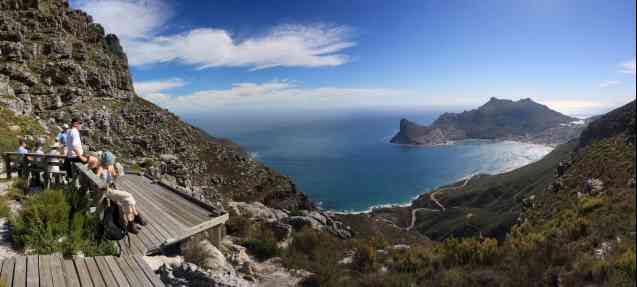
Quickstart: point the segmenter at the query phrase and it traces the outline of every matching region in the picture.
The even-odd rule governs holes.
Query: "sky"
[[[261,1],[71,0],[71,6],[86,11],[110,33],[117,34],[127,55],[136,91],[141,96],[180,115],[215,113],[237,116],[256,112],[275,113],[361,109],[449,109],[479,106],[491,97],[512,99],[531,98],[567,114],[592,114],[606,111],[635,99],[635,1],[542,0],[524,1],[487,0],[478,1],[416,0],[411,1],[349,0],[302,1]]]

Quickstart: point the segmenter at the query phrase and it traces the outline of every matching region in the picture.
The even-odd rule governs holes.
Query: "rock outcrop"
[[[268,223],[274,233],[280,238],[290,237],[292,229],[299,231],[305,227],[311,228],[315,230],[328,232],[342,239],[352,238],[352,234],[348,227],[341,222],[336,220],[326,213],[321,211],[316,210],[306,211],[308,210],[299,211],[293,214],[285,210],[268,207],[258,202],[249,203],[243,202],[230,202],[228,205],[234,214],[248,218],[254,221],[259,221],[264,223]]]
[[[489,102],[477,109],[460,113],[446,113],[441,116],[429,126],[423,126],[402,118],[400,125],[400,131],[391,139],[391,143],[418,145],[434,145],[445,144],[464,139],[492,139],[513,140],[556,145],[577,137],[586,125],[582,123],[575,123],[577,119],[563,115],[529,99],[515,101],[492,98]]]
[[[202,195],[214,202],[235,200],[256,201],[279,208],[296,209],[312,208],[309,202],[290,180],[253,159],[238,146],[230,141],[213,137],[181,120],[175,115],[137,96],[128,69],[127,59],[116,35],[106,35],[102,26],[94,22],[91,16],[81,11],[71,9],[66,0],[0,0],[0,104],[17,113],[37,117],[44,121],[52,134],[75,115],[83,119],[84,139],[90,150],[112,150],[129,166],[139,167],[190,192]]]

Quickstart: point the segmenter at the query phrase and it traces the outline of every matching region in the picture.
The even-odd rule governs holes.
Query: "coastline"
[[[437,186],[429,190],[420,193],[412,197],[405,202],[384,203],[372,205],[364,210],[345,210],[341,211],[337,210],[322,210],[323,212],[334,215],[368,215],[383,209],[400,208],[408,208],[412,207],[414,201],[423,195],[429,193],[434,192],[439,189],[448,186],[452,186],[458,183],[474,177],[481,174],[494,175],[504,174],[541,159],[540,158],[520,166],[512,167],[506,167],[493,173],[486,173],[476,172],[465,175],[448,183]],[[450,144],[428,145],[410,145],[387,142],[385,143],[417,148],[425,148],[439,146],[445,146],[457,144],[462,144],[468,142],[474,142],[497,143],[503,142],[507,143],[528,144],[549,148],[553,150],[558,144],[553,145],[507,139],[464,139],[466,140],[456,141]]]

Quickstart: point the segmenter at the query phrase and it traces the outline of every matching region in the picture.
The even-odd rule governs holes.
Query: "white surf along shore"
[[[529,164],[537,161],[541,159],[549,153],[555,148],[554,146],[508,140],[491,140],[471,139],[450,143],[443,144],[445,145],[461,144],[466,142],[475,141],[494,143],[502,142],[516,144],[522,144],[531,146],[534,150],[542,151],[542,155],[536,158],[520,157],[525,159],[523,160],[513,161],[506,165],[496,170],[477,170],[439,186],[424,191],[402,202],[386,203],[369,206],[367,209],[361,210],[324,210],[328,213],[341,215],[354,214],[367,214],[372,213],[374,209],[398,207],[410,207],[413,201],[423,194],[434,191],[442,186],[452,184],[461,181],[469,179],[478,174],[494,175],[506,173]],[[442,145],[431,146],[413,145],[404,145],[408,147],[421,148],[431,148]],[[394,145],[387,140],[386,143]]]

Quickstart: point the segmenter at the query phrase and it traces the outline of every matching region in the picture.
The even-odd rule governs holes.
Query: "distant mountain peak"
[[[401,130],[391,141],[395,143],[431,145],[472,138],[481,139],[510,139],[528,141],[537,136],[549,138],[551,143],[558,143],[579,135],[579,131],[566,131],[565,128],[559,129],[564,124],[572,122],[577,119],[562,114],[534,101],[530,98],[526,98],[515,101],[508,99],[499,99],[492,96],[488,102],[476,109],[459,113],[444,113],[431,126],[422,126],[404,119],[400,123]],[[566,137],[558,133],[565,133]]]

